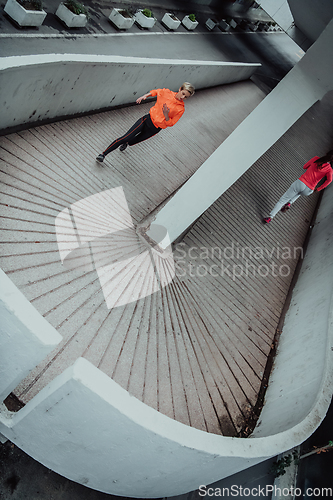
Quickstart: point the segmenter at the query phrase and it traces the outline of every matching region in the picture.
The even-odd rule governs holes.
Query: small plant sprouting
[[[286,468],[291,465],[292,459],[291,455],[287,455],[273,463],[272,468],[272,473],[276,476],[274,477],[279,477],[285,474],[286,472]]]
[[[301,459],[305,458],[314,454],[318,454],[329,451],[333,449],[333,441],[329,440],[328,444],[319,448],[316,447],[311,451],[302,455],[301,455],[294,449],[292,453],[285,456],[273,463],[271,471],[276,477],[286,474],[286,468],[290,466],[293,460],[297,465]]]
[[[80,3],[75,0],[66,0],[64,3],[65,6],[72,12],[77,15],[83,14],[87,16],[88,18],[88,12],[84,5]]]
[[[189,16],[188,16],[190,20],[190,21],[195,22],[196,21],[196,17],[195,14],[191,13],[193,14],[189,14]]]
[[[285,456],[273,463],[271,470],[275,477],[279,477],[285,474],[286,472],[286,468],[290,466],[291,465],[293,460],[298,464],[299,456],[298,452],[294,450],[292,453]]]
[[[153,15],[153,14],[151,10],[147,8],[145,8],[141,10],[142,14],[149,18],[154,16]]]

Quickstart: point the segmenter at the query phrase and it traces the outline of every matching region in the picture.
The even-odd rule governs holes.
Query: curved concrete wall
[[[51,469],[77,482],[98,490],[117,495],[144,498],[163,497],[178,495],[228,476],[296,446],[308,438],[324,418],[332,397],[333,285],[333,256],[330,250],[333,243],[333,230],[330,223],[333,215],[332,187],[325,193],[304,261],[302,270],[284,326],[281,341],[261,418],[253,435],[247,439],[224,437],[206,433],[173,420],[147,406],[132,396],[86,360],[81,358],[40,393],[15,415],[3,408],[0,417],[0,432],[27,453]]]
[[[28,373],[61,341],[62,337],[38,312],[0,268],[0,316],[1,320],[0,325],[0,397],[2,402]]]
[[[154,88],[166,87],[177,90],[184,81],[190,81],[198,89],[248,79],[261,64],[206,61],[163,59],[111,56],[64,54],[49,54],[45,55],[13,56],[0,59],[0,86],[1,92],[0,103],[2,110],[0,121],[0,130],[24,124],[32,123],[58,117],[62,117],[135,102],[136,98]]]

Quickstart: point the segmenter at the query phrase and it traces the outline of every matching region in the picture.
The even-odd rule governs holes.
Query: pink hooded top
[[[322,190],[332,182],[332,169],[330,163],[324,163],[321,169],[318,169],[317,165],[315,162],[320,156],[315,156],[305,164],[303,168],[307,171],[301,176],[299,178],[302,182],[312,190],[314,190],[319,181],[326,175],[327,179],[318,189],[318,191]]]

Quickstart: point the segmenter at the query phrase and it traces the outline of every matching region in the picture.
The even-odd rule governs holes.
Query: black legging
[[[155,127],[153,123],[149,114],[147,114],[139,119],[126,133],[126,134],[112,142],[109,146],[103,153],[104,157],[105,156],[117,148],[122,144],[128,143],[131,146],[147,139],[158,133],[162,128]]]

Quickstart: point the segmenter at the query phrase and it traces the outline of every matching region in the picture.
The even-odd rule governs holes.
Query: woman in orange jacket
[[[119,147],[121,151],[125,150],[127,146],[131,146],[147,139],[155,135],[161,130],[174,125],[181,117],[185,110],[184,100],[193,95],[195,91],[194,86],[185,81],[177,93],[165,88],[152,90],[137,99],[135,103],[139,104],[148,97],[152,97],[156,96],[157,100],[154,106],[150,109],[149,114],[142,117],[121,137],[113,141],[104,152],[98,155],[96,160],[100,162],[104,161],[105,156]]]
[[[332,150],[322,157],[315,156],[302,167],[307,171],[298,178],[282,196],[270,213],[269,216],[263,219],[264,224],[270,223],[275,215],[281,210],[281,212],[286,212],[297,199],[301,196],[308,196],[315,191],[320,191],[332,182],[332,176],[333,150]],[[326,180],[318,189],[316,186],[321,179],[326,176]]]

